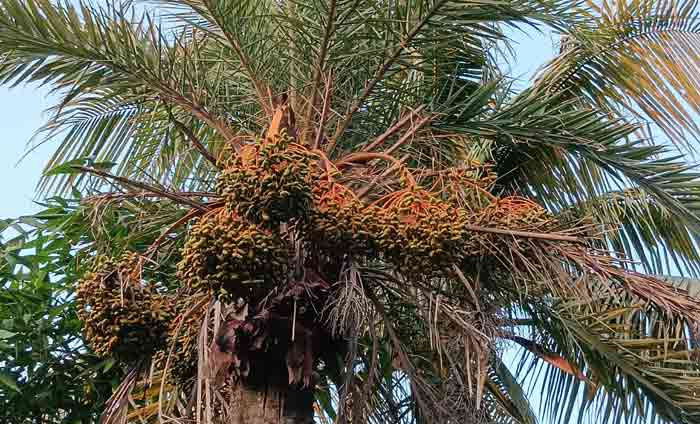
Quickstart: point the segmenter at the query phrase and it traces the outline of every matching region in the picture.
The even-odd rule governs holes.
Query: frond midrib
[[[550,89],[553,92],[557,92],[563,89],[571,79],[574,76],[581,70],[595,61],[596,56],[601,55],[606,55],[626,45],[635,40],[649,38],[654,35],[671,34],[700,35],[700,26],[697,31],[672,28],[662,28],[645,31],[626,36],[605,46],[601,46],[598,51],[591,51],[587,59],[570,71],[562,81]],[[585,51],[580,44],[575,47],[581,50],[582,55]]]

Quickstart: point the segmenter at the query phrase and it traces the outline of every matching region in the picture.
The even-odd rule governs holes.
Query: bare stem
[[[194,147],[202,156],[216,167],[219,168],[217,161],[213,154],[209,152],[203,144],[196,136],[192,130],[184,124],[171,116],[171,119],[175,126],[181,131]]]

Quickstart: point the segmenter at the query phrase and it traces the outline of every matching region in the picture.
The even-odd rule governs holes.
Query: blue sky
[[[51,106],[51,102],[47,95],[48,90],[44,88],[22,86],[13,88],[0,87],[0,125],[3,149],[0,155],[0,181],[2,181],[2,200],[0,204],[0,218],[11,218],[30,213],[38,209],[33,203],[35,188],[41,174],[42,169],[52,149],[51,143],[43,146],[18,163],[22,156],[27,150],[29,141],[36,129],[40,127],[45,120],[46,115],[44,111]]]

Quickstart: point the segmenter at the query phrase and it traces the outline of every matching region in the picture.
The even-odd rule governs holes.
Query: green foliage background
[[[112,359],[103,360],[93,355],[82,341],[81,323],[76,316],[73,293],[74,283],[84,268],[86,258],[83,250],[93,242],[81,221],[76,203],[56,198],[46,205],[46,209],[35,215],[14,220],[4,220],[0,225],[2,238],[0,248],[0,374],[0,423],[33,422],[49,423],[53,422],[80,423],[94,422],[100,414],[102,406],[122,377],[122,372]]]

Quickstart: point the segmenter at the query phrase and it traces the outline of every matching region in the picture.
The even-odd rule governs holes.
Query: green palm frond
[[[461,84],[472,92],[487,70],[490,43],[504,38],[498,23],[535,25],[538,21],[559,27],[580,18],[561,1],[506,2],[498,5],[459,0],[419,1],[397,8],[376,5],[373,1],[341,1],[330,10],[320,1],[301,2],[291,10],[274,2],[224,1],[164,2],[177,8],[173,16],[180,24],[170,36],[148,15],[114,7],[104,8],[31,0],[28,8],[19,0],[7,0],[0,24],[0,50],[3,55],[0,80],[6,83],[38,82],[51,85],[61,95],[55,118],[47,125],[48,135],[64,132],[64,141],[46,169],[87,154],[105,161],[130,162],[119,169],[126,176],[138,176],[140,171],[162,181],[168,164],[178,163],[180,176],[211,171],[192,161],[176,161],[188,144],[174,145],[169,113],[190,115],[192,127],[209,126],[207,139],[213,151],[240,132],[253,137],[261,132],[261,119],[271,110],[273,97],[286,92],[300,114],[302,135],[315,138],[319,132],[309,126],[318,120],[325,89],[329,88],[330,112],[320,131],[327,133],[320,141],[349,148],[385,131],[405,109],[426,102],[439,104],[439,96]],[[117,119],[117,111],[81,124],[66,116],[113,108],[116,100],[124,105]],[[64,179],[42,188],[66,190],[69,182]],[[372,118],[362,117],[370,104],[373,110]],[[331,72],[335,81],[332,87],[324,83]],[[130,143],[116,145],[114,140],[126,137]],[[316,44],[328,47],[314,55]],[[452,55],[441,54],[448,44]],[[160,160],[147,162],[155,154]],[[383,110],[376,108],[380,98]]]
[[[498,111],[457,127],[448,125],[447,129],[488,140],[501,177],[499,184],[508,189],[523,192],[533,190],[541,201],[556,210],[615,189],[633,187],[639,187],[678,216],[683,216],[689,223],[696,224],[698,185],[697,175],[692,166],[669,155],[666,147],[650,145],[633,137],[637,127],[620,120],[610,120],[594,109],[574,108],[574,101],[566,101],[560,96],[549,97],[534,91],[523,93]]]
[[[299,124],[305,137],[314,136],[311,126],[321,114],[324,92],[327,87],[331,113],[326,123],[328,143],[350,149],[367,140],[362,138],[376,136],[393,123],[406,107],[414,107],[444,92],[446,85],[465,84],[474,89],[481,78],[491,73],[494,62],[488,58],[494,42],[506,39],[499,24],[518,26],[545,24],[560,28],[581,19],[582,15],[559,1],[502,2],[494,4],[464,0],[415,0],[398,5],[378,3],[372,0],[299,1],[283,5],[272,2],[232,1],[167,1],[160,2],[173,9],[172,17],[213,35],[234,56],[255,74],[254,84],[258,92],[270,89],[273,94],[287,93],[295,110],[299,112]],[[325,83],[331,73],[333,81],[332,87]],[[371,116],[366,113],[368,107],[373,107]]]
[[[226,51],[219,52],[219,58],[248,81],[252,89],[251,97],[265,113],[271,114],[272,106],[269,89],[271,84],[270,80],[282,76],[279,72],[284,70],[279,67],[285,55],[279,47],[284,46],[283,37],[280,33],[279,11],[282,6],[276,2],[268,0],[259,1],[245,0],[238,1],[200,0],[167,0],[159,2],[173,11],[169,13],[175,23],[181,23],[181,29],[190,32],[198,31],[211,37],[214,42]]]
[[[577,107],[575,100],[565,100],[565,96],[548,97],[536,91],[522,93],[510,102],[505,102],[498,111],[484,113],[479,117],[453,127],[465,134],[471,134],[473,148],[490,150],[500,176],[496,186],[502,190],[528,193],[565,219],[584,220],[594,225],[593,230],[604,236],[609,243],[600,247],[612,249],[634,260],[643,260],[647,271],[654,273],[685,272],[694,273],[698,266],[694,243],[698,228],[698,198],[700,186],[694,166],[675,156],[669,147],[652,145],[636,137],[636,126],[621,120],[612,120],[592,109]]]
[[[493,422],[499,424],[505,424],[509,423],[520,424],[536,424],[539,422],[525,393],[525,389],[520,384],[504,362],[499,358],[494,356],[490,365],[490,370],[488,379],[486,384],[494,399],[494,410],[491,415]]]
[[[617,252],[624,252],[630,259],[635,260],[639,269],[643,272],[656,275],[679,273],[695,276],[700,272],[700,258],[697,247],[699,241],[697,231],[691,226],[681,220],[673,218],[673,213],[643,191],[638,189],[625,189],[608,192],[586,201],[576,203],[561,212],[562,219],[590,219],[598,232],[605,237],[606,246]]]
[[[558,301],[554,299],[527,305],[526,310],[532,326],[532,335],[553,351],[564,356],[586,375],[586,381],[547,366],[541,389],[545,413],[556,422],[567,422],[575,417],[592,419],[597,422],[606,422],[615,417],[623,422],[642,423],[650,416],[658,416],[669,422],[698,422],[700,407],[695,394],[700,386],[700,372],[696,359],[695,328],[681,316],[671,316],[638,298],[627,294],[614,292],[607,296],[584,300]],[[538,359],[526,354],[520,367],[533,367]],[[536,366],[525,373],[528,379],[539,378]]]
[[[589,104],[620,114],[649,119],[659,126],[676,144],[691,147],[690,138],[699,139],[700,129],[695,121],[700,108],[700,91],[696,77],[699,67],[700,23],[697,1],[654,0],[609,1],[600,2],[588,2],[588,10],[593,19],[590,25],[578,26],[565,31],[560,53],[540,72],[536,85],[545,90],[567,90],[570,94]]]
[[[47,1],[32,1],[29,9],[20,1],[8,1],[2,5],[4,13],[0,17],[0,48],[4,59],[0,67],[0,79],[6,83],[38,82],[51,85],[61,96],[54,115],[44,129],[49,137],[63,131],[64,141],[48,165],[48,169],[62,162],[85,156],[94,156],[106,161],[125,161],[139,156],[150,143],[149,163],[161,165],[140,168],[133,162],[122,168],[126,175],[138,175],[143,171],[162,178],[163,168],[169,168],[176,160],[162,156],[173,150],[171,145],[161,149],[152,143],[170,143],[169,110],[178,115],[184,113],[207,125],[220,140],[231,139],[231,118],[239,125],[248,125],[250,121],[238,120],[228,115],[228,103],[231,98],[248,97],[249,83],[234,75],[224,73],[206,38],[182,35],[169,40],[146,14],[140,20],[141,24],[132,24],[124,11],[116,8],[100,9],[86,5],[76,8],[70,4],[55,5]],[[173,152],[177,155],[190,149],[181,145]],[[207,72],[198,72],[204,63],[208,63]],[[162,159],[160,163],[152,161],[154,153]],[[55,187],[64,191],[68,186],[63,184]]]

